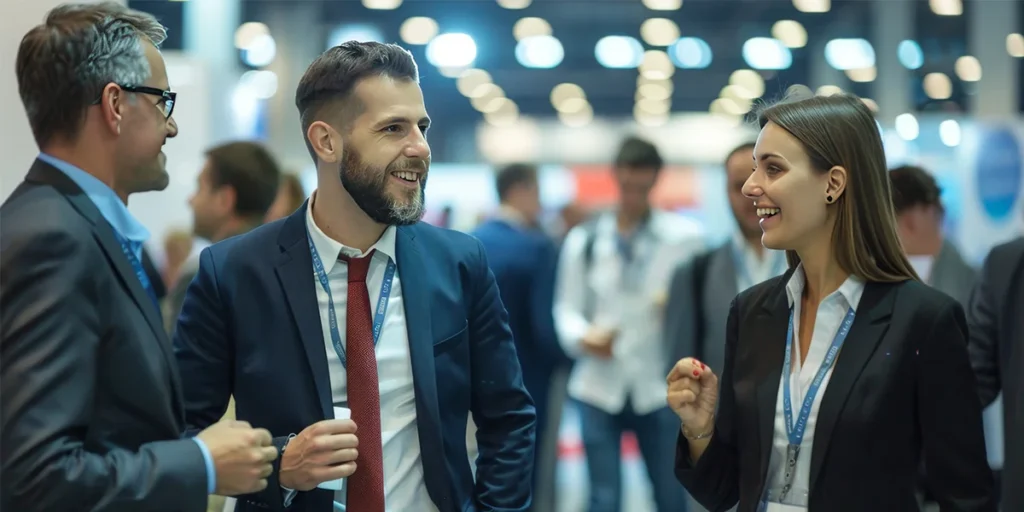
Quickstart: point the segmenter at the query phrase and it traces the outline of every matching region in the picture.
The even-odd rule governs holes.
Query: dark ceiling
[[[594,58],[594,44],[603,36],[617,34],[639,38],[639,25],[649,17],[666,17],[678,23],[683,35],[706,39],[714,54],[713,64],[705,70],[677,70],[673,78],[675,87],[672,102],[674,111],[706,111],[734,70],[747,67],[741,56],[741,45],[750,37],[769,36],[771,24],[780,19],[795,19],[807,27],[808,45],[794,51],[791,69],[766,74],[766,98],[779,97],[788,85],[810,82],[812,52],[819,43],[839,36],[872,39],[873,0],[833,0],[830,13],[807,14],[796,11],[791,0],[685,0],[679,11],[650,11],[638,0],[536,0],[525,10],[505,10],[493,0],[405,0],[398,10],[368,10],[357,0],[243,0],[242,20],[259,19],[261,10],[280,4],[318,3],[325,28],[350,23],[373,24],[390,41],[399,41],[399,25],[410,16],[428,16],[436,19],[444,32],[465,32],[473,36],[479,48],[475,66],[487,70],[524,114],[542,116],[554,114],[548,97],[553,86],[566,81],[582,85],[597,115],[626,116],[633,110],[637,71],[604,69]],[[913,37],[919,41],[925,53],[925,65],[918,71],[898,70],[913,75],[908,93],[919,109],[961,109],[968,90],[953,75],[953,61],[965,52],[970,1],[965,1],[965,16],[942,17],[932,14],[926,0],[909,0],[917,3]],[[547,19],[565,49],[565,60],[554,69],[539,70],[523,68],[514,57],[513,23],[526,15]],[[479,116],[456,90],[453,79],[442,77],[426,60],[424,46],[410,47],[420,64],[424,91],[433,109],[442,106],[448,119],[470,120]],[[954,96],[942,105],[930,104],[921,89],[920,78],[929,71],[943,71],[954,78]],[[185,3],[152,0],[128,2],[134,7],[158,14],[179,36],[167,42],[168,47],[180,46],[181,10]],[[872,97],[874,84],[837,84],[862,96]],[[1024,75],[1024,65],[1018,62],[1018,72]],[[876,0],[888,3],[907,0]]]

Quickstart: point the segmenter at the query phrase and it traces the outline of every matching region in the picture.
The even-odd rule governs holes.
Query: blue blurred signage
[[[979,141],[975,158],[975,176],[978,198],[983,211],[994,221],[1005,221],[1010,217],[1021,193],[1022,177],[1022,165],[1021,146],[1014,132],[1009,128],[987,128],[979,127]]]

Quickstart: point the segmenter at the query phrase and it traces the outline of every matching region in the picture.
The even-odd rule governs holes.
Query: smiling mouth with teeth
[[[766,218],[774,216],[780,212],[780,208],[757,208],[757,216],[761,218]]]
[[[407,182],[413,183],[418,182],[420,178],[420,174],[415,172],[405,171],[397,171],[390,173],[394,176]]]

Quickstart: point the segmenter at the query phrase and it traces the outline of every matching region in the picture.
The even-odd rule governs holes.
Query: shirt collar
[[[752,260],[760,262],[770,257],[772,253],[776,252],[766,248],[759,254],[752,248],[747,240],[737,231],[734,234],[732,238],[734,248],[748,260]]]
[[[909,255],[907,257],[910,264],[918,275],[922,282],[928,283],[931,281],[931,277],[936,257],[931,255]]]
[[[744,262],[755,262],[760,266],[766,266],[771,265],[773,269],[778,268],[785,271],[785,251],[776,250],[764,248],[759,254],[750,244],[738,231],[733,234],[732,240],[734,247],[744,258]]]
[[[112,227],[119,236],[139,247],[148,240],[150,233],[130,212],[127,207],[110,187],[91,174],[67,162],[42,152],[37,158],[61,171],[80,187],[88,198],[92,201],[104,218]]]
[[[842,297],[848,307],[856,311],[865,287],[864,281],[857,277],[850,275],[838,289],[825,299],[837,295]],[[793,273],[786,286],[787,298],[791,309],[802,294],[807,280],[801,263]]]
[[[528,228],[530,226],[525,216],[521,214],[518,210],[506,205],[501,205],[496,213],[495,218],[504,222],[514,227],[521,228]]]
[[[325,234],[316,224],[313,218],[313,206],[317,194],[315,190],[310,198],[306,214],[306,224],[315,249],[320,257],[326,273],[330,273],[341,255],[345,255],[353,257],[362,257],[374,250],[379,254],[396,262],[396,229],[393,225],[387,227],[378,241],[366,252],[362,253],[357,249],[343,245]]]

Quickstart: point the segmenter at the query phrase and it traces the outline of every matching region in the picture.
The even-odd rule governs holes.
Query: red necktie
[[[359,444],[356,472],[349,477],[346,509],[351,512],[385,512],[383,464],[378,374],[373,336],[371,311],[366,279],[373,252],[362,258],[341,257],[348,265],[348,283],[346,333],[346,362],[348,401],[352,417],[357,426]]]

